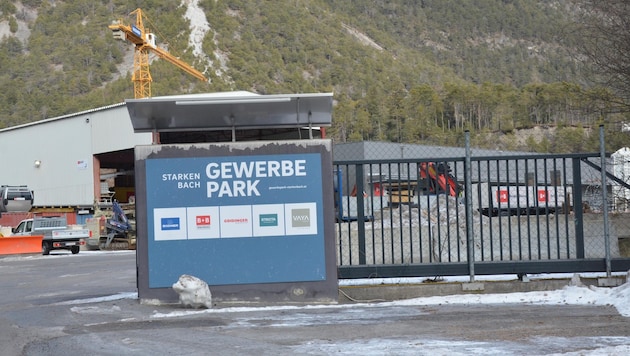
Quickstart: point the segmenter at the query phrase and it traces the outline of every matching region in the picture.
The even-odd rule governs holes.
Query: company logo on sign
[[[223,220],[224,223],[232,223],[237,224],[248,223],[250,219],[246,218],[228,218]]]
[[[180,221],[179,217],[169,217],[165,218],[161,218],[161,229],[162,231],[173,230],[180,230]]]
[[[310,209],[292,209],[291,212],[292,227],[310,227]]]
[[[546,202],[547,200],[547,191],[543,189],[542,190],[538,190],[538,194],[537,194],[539,203],[540,202]]]
[[[261,227],[265,227],[278,226],[278,214],[261,214],[259,217],[259,223]]]
[[[199,228],[210,227],[211,223],[211,219],[210,215],[197,215],[195,219],[196,226]]]
[[[507,203],[509,199],[508,191],[506,190],[498,190],[497,193],[497,198],[498,202],[503,203]]]

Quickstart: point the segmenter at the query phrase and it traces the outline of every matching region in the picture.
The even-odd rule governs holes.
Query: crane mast
[[[151,97],[151,87],[152,79],[149,67],[149,53],[153,52],[159,57],[166,60],[200,80],[207,82],[209,80],[200,72],[171,54],[167,51],[157,46],[155,42],[155,34],[146,31],[143,22],[143,17],[142,10],[139,8],[129,14],[136,16],[135,24],[127,25],[121,19],[108,26],[113,33],[114,38],[132,43],[135,49],[134,56],[134,64],[132,78],[134,85],[134,99]]]

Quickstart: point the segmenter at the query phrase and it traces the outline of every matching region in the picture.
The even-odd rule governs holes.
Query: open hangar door
[[[94,169],[94,183],[95,201],[93,215],[85,219],[84,224],[92,231],[92,236],[86,242],[86,248],[90,250],[122,250],[135,249],[135,167],[134,148],[93,155]]]
[[[112,199],[116,199],[119,203],[133,203],[135,199],[134,155],[134,148],[94,155],[95,177],[99,177],[99,181],[95,179],[95,194],[100,204],[111,204]]]

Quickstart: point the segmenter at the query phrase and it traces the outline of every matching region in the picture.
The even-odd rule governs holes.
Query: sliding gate
[[[338,278],[408,277],[466,275],[629,271],[630,258],[626,247],[630,241],[630,212],[624,198],[630,186],[617,176],[598,154],[573,154],[569,155],[525,155],[404,159],[381,161],[334,161]]]

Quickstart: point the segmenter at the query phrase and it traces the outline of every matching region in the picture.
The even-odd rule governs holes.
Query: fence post
[[[603,218],[604,232],[605,246],[606,272],[607,278],[611,278],[611,265],[610,242],[609,226],[608,211],[607,188],[606,173],[607,173],[606,164],[606,157],[604,139],[604,126],[600,124],[599,128],[600,138],[600,149],[602,193],[603,207]]]
[[[583,198],[581,171],[581,159],[576,157],[572,159],[573,180],[574,210],[575,213],[574,218],[576,245],[576,259],[584,259],[585,255],[584,248],[584,229],[583,225],[584,217],[584,210],[582,196]]]
[[[365,216],[364,196],[363,192],[365,191],[364,184],[364,169],[363,164],[356,164],[356,173],[355,171],[356,182],[355,183],[357,188],[356,192],[357,210],[358,243],[359,255],[359,265],[366,265],[366,252],[365,229]]]
[[[474,282],[475,273],[474,268],[474,257],[475,259],[474,248],[473,219],[472,212],[472,184],[471,161],[470,138],[470,133],[467,129],[465,132],[465,160],[464,169],[465,191],[465,207],[466,223],[467,245],[467,256],[469,268],[470,283]]]

